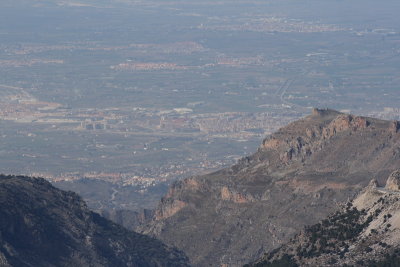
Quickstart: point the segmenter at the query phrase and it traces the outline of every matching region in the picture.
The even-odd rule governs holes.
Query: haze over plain
[[[399,120],[400,21],[397,15],[400,5],[397,1],[245,1],[17,1],[4,0],[0,5],[0,172],[5,173],[21,173],[46,177],[85,195],[82,188],[96,188],[96,195],[87,192],[88,203],[95,209],[124,207],[128,209],[153,208],[170,181],[228,166],[240,158],[256,150],[264,136],[309,112],[311,107],[328,107],[358,114]],[[82,177],[94,179],[96,186],[90,181],[80,181]]]

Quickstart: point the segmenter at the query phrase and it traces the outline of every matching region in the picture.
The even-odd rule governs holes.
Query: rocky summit
[[[383,184],[389,175],[400,166],[400,138],[399,123],[346,114],[326,109],[314,109],[311,115],[284,127],[266,138],[256,153],[242,159],[234,166],[203,176],[191,177],[175,183],[160,203],[151,222],[140,228],[141,232],[150,234],[184,251],[194,266],[239,266],[256,260],[266,252],[276,248],[287,242],[306,225],[313,225],[338,209],[338,203],[345,202],[352,198],[366,186],[373,177],[378,183]],[[397,181],[389,182],[390,191],[398,185]]]
[[[56,189],[48,182],[43,179],[0,175],[0,266],[122,266],[172,266],[188,266],[187,260],[183,253],[167,246],[157,240],[128,230],[102,217],[96,213],[89,211],[85,204],[77,194]]]
[[[400,182],[399,170],[390,175],[385,187],[380,187],[374,179],[354,200],[349,202],[329,217],[314,225],[308,226],[289,242],[281,247],[267,254],[256,262],[248,266],[258,267],[265,266],[369,266],[400,266],[400,188],[390,188],[391,184]]]

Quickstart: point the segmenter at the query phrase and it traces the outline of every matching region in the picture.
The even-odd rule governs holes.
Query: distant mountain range
[[[306,225],[313,225],[337,210],[340,204],[351,199],[366,186],[373,177],[383,185],[389,174],[400,167],[400,126],[398,121],[387,121],[345,114],[333,110],[321,109],[314,109],[310,116],[292,123],[266,138],[256,153],[239,161],[236,165],[204,176],[191,177],[175,183],[160,203],[151,222],[138,228],[142,233],[149,234],[184,251],[194,266],[238,266],[258,260],[264,253],[272,250],[287,242]],[[358,213],[354,216],[367,216]]]
[[[130,231],[112,222],[89,210],[79,196],[72,192],[67,192],[57,189],[43,179],[0,175],[0,266],[138,266],[188,266],[187,259],[184,254],[173,248],[167,246],[155,239]]]

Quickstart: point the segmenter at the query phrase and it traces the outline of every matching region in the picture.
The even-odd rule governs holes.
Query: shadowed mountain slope
[[[141,266],[188,266],[186,258],[182,253],[165,245],[161,242],[152,238],[130,231],[88,210],[85,204],[77,194],[57,189],[43,179],[0,175],[0,266]]]
[[[229,266],[239,266],[257,259],[266,251],[272,250],[287,241],[306,225],[311,225],[319,221],[338,208],[337,203],[346,201],[360,191],[373,177],[383,183],[389,174],[400,166],[400,142],[399,123],[349,115],[335,111],[314,109],[310,116],[290,124],[267,137],[256,153],[239,161],[235,166],[207,175],[188,178],[174,184],[158,206],[153,221],[139,230],[159,238],[168,244],[173,245],[184,251],[195,266],[219,266],[225,264]]]

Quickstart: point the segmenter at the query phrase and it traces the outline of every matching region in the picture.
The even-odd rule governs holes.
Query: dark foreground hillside
[[[186,258],[182,253],[172,248],[168,247],[158,240],[130,231],[88,210],[85,204],[77,194],[56,189],[48,182],[43,179],[17,176],[8,176],[0,175],[0,266],[141,266],[188,266]]]

